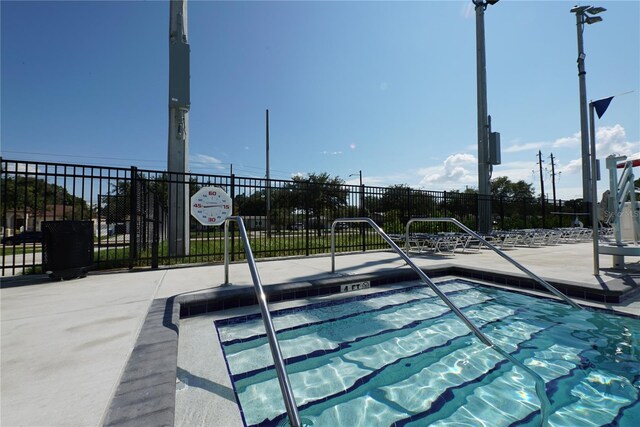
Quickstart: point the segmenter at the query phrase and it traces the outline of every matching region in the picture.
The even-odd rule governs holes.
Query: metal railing
[[[354,222],[369,223],[372,227],[419,276],[471,330],[478,339],[514,364],[522,369],[526,372],[533,378],[535,385],[535,391],[540,401],[540,405],[542,418],[542,425],[547,425],[551,405],[547,396],[544,379],[534,371],[497,345],[496,345],[467,318],[448,298],[435,284],[395,243],[374,221],[369,218],[339,218],[332,223],[331,232],[331,236],[332,250],[331,254],[332,266],[331,271],[335,274],[335,224],[342,222]]]
[[[274,364],[289,420],[293,427],[301,427],[301,422],[292,389],[289,382],[284,362],[270,313],[267,304],[267,300],[252,252],[244,223],[240,216],[230,216],[225,221],[225,284],[228,284],[228,222],[233,221],[237,222],[247,261],[251,274],[255,292],[260,308]]]
[[[42,272],[41,242],[24,241],[28,236],[17,236],[24,231],[40,231],[42,221],[89,220],[94,222],[95,269],[140,268],[192,263],[221,262],[223,256],[222,227],[205,227],[189,216],[187,211],[178,212],[168,199],[169,189],[175,186],[188,186],[190,196],[205,186],[222,187],[233,200],[234,215],[242,215],[256,258],[329,254],[328,229],[334,218],[351,217],[370,217],[390,233],[402,233],[407,220],[412,217],[455,217],[472,227],[477,223],[477,206],[481,196],[474,194],[420,190],[403,187],[381,187],[345,184],[338,179],[327,182],[308,180],[269,180],[225,174],[215,175],[198,173],[170,174],[165,171],[124,167],[11,160],[0,157],[0,238],[0,277]],[[501,229],[540,228],[540,201],[529,198],[494,197],[491,202],[492,214]],[[387,244],[363,223],[360,228],[339,230],[338,251],[385,249]],[[189,244],[183,254],[168,249],[177,242],[177,236],[169,233],[168,217],[189,221]],[[584,211],[582,206],[570,201],[554,204],[553,211],[563,213]],[[232,261],[244,259],[244,251],[233,237],[229,251]],[[570,225],[570,215],[557,215],[555,225]],[[268,188],[270,195],[270,210],[265,209],[265,194]]]
[[[331,272],[335,274],[335,225],[338,223],[368,223],[417,274],[455,314],[459,318],[463,321],[482,342],[488,346],[492,347],[494,346],[490,339],[473,324],[462,312],[435,284],[391,239],[371,218],[339,218],[332,223],[331,230]]]
[[[410,234],[409,233],[411,224],[415,222],[449,222],[454,224],[467,233],[478,240],[492,250],[540,284],[552,293],[562,299],[576,309],[582,309],[582,307],[571,300],[571,299],[544,280],[526,268],[482,237],[454,218],[412,218],[407,222],[406,229],[405,239],[407,251],[407,256],[409,251],[408,243]]]

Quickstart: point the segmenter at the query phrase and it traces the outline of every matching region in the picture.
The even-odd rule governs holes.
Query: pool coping
[[[336,275],[332,277],[299,282],[285,283],[266,286],[264,290],[269,302],[276,302],[335,293],[340,292],[340,285],[369,281],[371,286],[418,279],[418,274],[410,270],[402,271],[393,270],[353,275]],[[181,318],[217,311],[257,304],[257,300],[253,286],[242,286],[226,285],[202,292],[179,297]],[[640,287],[628,274],[600,282],[600,288],[572,281],[543,278],[557,289],[570,297],[593,302],[609,304],[622,304],[640,293]],[[511,274],[489,269],[481,271],[453,264],[445,264],[435,267],[421,269],[431,278],[438,278],[444,276],[458,276],[463,278],[483,280],[519,289],[549,293],[544,287],[525,274]]]
[[[153,300],[145,319],[130,357],[121,376],[118,386],[106,412],[103,424],[107,426],[174,425],[179,328],[180,319],[212,312],[253,305],[257,303],[253,286],[241,286],[227,285],[201,292]],[[418,274],[409,270],[393,270],[353,275],[337,275],[325,278],[291,283],[283,283],[266,286],[265,293],[270,303],[317,296],[341,293],[341,287],[367,282],[370,287],[418,279]],[[621,304],[640,293],[640,288],[631,276],[620,276],[599,284],[601,288],[563,280],[545,279],[559,290],[570,296],[605,304]],[[486,281],[509,287],[516,291],[541,291],[549,295],[545,288],[524,274],[508,274],[487,269],[482,271],[450,264],[446,264],[436,267],[422,269],[431,279],[449,276]]]

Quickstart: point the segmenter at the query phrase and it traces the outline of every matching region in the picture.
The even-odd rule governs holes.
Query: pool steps
[[[462,310],[441,291],[424,272],[415,265],[411,260],[371,218],[341,218],[334,221],[331,228],[332,257],[332,272],[335,272],[335,225],[341,222],[367,222],[401,257],[419,276],[440,299],[476,337],[490,349],[498,352],[506,360],[514,365],[510,375],[533,378],[538,403],[531,403],[537,399],[525,398],[525,404],[519,407],[520,411],[514,420],[514,413],[508,410],[500,411],[500,415],[516,422],[522,422],[540,410],[543,424],[547,425],[550,405],[542,378],[531,368],[524,365],[509,353],[496,345],[480,328],[465,315]],[[228,225],[229,221],[237,221],[239,228],[251,274],[257,299],[259,304],[272,358],[277,376],[278,386],[283,398],[289,423],[296,427],[300,426],[299,406],[304,409],[318,399],[318,393],[322,393],[324,402],[330,397],[324,396],[326,390],[316,390],[315,396],[308,396],[308,393],[298,397],[298,402],[296,402],[289,377],[267,303],[267,298],[264,292],[243,222],[242,217],[229,217],[225,222],[225,283],[228,283],[228,259],[227,255]],[[268,408],[274,406],[264,407],[265,399],[270,401],[271,393],[264,393],[265,384],[256,384],[242,385],[243,381],[260,377],[266,368],[258,367],[244,373],[244,379],[234,378],[234,389],[241,401],[242,393],[249,393],[259,388],[259,393],[253,392],[250,407],[257,408],[258,418],[268,422],[276,420],[279,416],[268,415]],[[466,227],[453,218],[440,219],[428,218],[424,221],[445,221],[453,223],[497,253],[573,307],[578,309],[582,308],[566,296]],[[425,348],[435,344],[426,342],[421,334],[410,334],[404,344],[399,337],[391,344],[402,346],[405,353],[406,348]],[[367,370],[367,357],[358,358],[357,350],[351,354],[347,353],[340,356],[348,362],[350,357],[356,356],[357,369],[351,373],[353,378],[357,378],[354,383],[356,387],[368,374],[361,375],[357,370]],[[342,383],[343,388],[340,394],[351,390],[343,384],[347,377],[344,367],[335,378],[338,383]],[[315,372],[306,368],[298,372],[289,372],[297,380],[300,374],[323,376],[322,372]],[[451,330],[438,331],[437,325],[432,325],[428,331],[438,337],[446,336]],[[325,355],[324,350],[317,350],[317,341],[307,348],[313,349],[313,353]],[[505,389],[503,375],[496,380],[500,390]],[[460,422],[466,422],[465,417],[474,416],[470,411],[468,414],[462,413]],[[376,354],[394,354],[393,347],[387,352],[375,351]],[[227,358],[228,364],[234,364],[231,353]],[[303,389],[307,392],[312,387],[305,381],[308,386]],[[481,387],[475,391],[482,393],[486,391]],[[247,416],[250,414],[243,414],[243,419],[248,423]],[[290,366],[295,362],[292,358],[288,358]],[[391,362],[384,360],[383,366],[388,366]],[[460,410],[469,412],[466,405]],[[476,392],[467,399],[473,400]],[[475,397],[486,403],[486,399]],[[486,396],[494,396],[490,391]],[[303,345],[303,353],[305,354],[306,349]],[[486,386],[490,388],[494,382]],[[410,222],[407,226],[408,235]],[[525,374],[518,373],[521,369]],[[249,360],[255,360],[254,356]]]
[[[443,319],[439,316],[428,318],[414,333],[417,337],[427,329],[430,342],[415,343],[415,352],[409,356],[392,358],[374,362],[367,357],[372,351],[349,352],[351,344],[346,343],[342,353],[333,355],[316,355],[287,365],[300,409],[313,412],[316,425],[344,425],[345,419],[336,417],[351,413],[349,423],[356,422],[362,416],[363,408],[374,412],[381,404],[381,397],[362,395],[360,386],[367,381],[381,382],[380,387],[389,402],[406,402],[406,408],[392,407],[384,410],[391,417],[382,424],[411,425],[424,425],[425,418],[434,423],[470,422],[474,415],[463,409],[447,414],[442,408],[453,395],[465,392],[467,402],[464,406],[476,408],[488,405],[487,396],[505,390],[505,377],[510,376],[522,377],[523,382],[530,385],[534,382],[518,368],[511,365],[492,349],[474,340],[460,321],[455,329],[445,328],[434,334],[432,329]],[[469,317],[480,324],[483,331],[509,352],[519,354],[526,365],[538,373],[550,384],[554,381],[572,381],[580,371],[580,359],[577,355],[573,360],[557,359],[564,354],[578,354],[591,349],[563,347],[553,343],[547,351],[528,354],[526,343],[537,338],[539,330],[557,327],[553,324],[536,327],[515,321],[503,324],[518,313],[495,307],[490,299],[478,307],[469,306],[463,309]],[[509,386],[513,396],[519,396],[525,401],[518,405],[513,405],[502,415],[513,422],[534,418],[538,409],[532,387],[521,389]],[[268,372],[240,380],[237,390],[241,403],[246,392],[271,396],[278,391],[273,375],[268,379]],[[412,365],[417,354],[426,351],[443,351],[443,341],[455,344],[458,348],[429,366],[417,367]],[[281,411],[273,410],[273,399],[266,399],[259,408],[257,418],[245,413],[247,425],[259,425],[262,420],[283,417]],[[328,372],[334,372],[336,387],[322,394],[322,390],[309,389],[314,383],[313,378],[326,378]],[[388,339],[380,342],[378,346],[386,346],[385,351],[412,343],[412,337],[405,334],[406,340],[401,342],[393,331],[387,331]],[[313,359],[338,360],[344,361],[337,366],[325,367],[325,372],[315,371],[305,374]],[[550,425],[563,425],[569,417],[561,407],[557,409],[550,419]],[[630,394],[629,399],[611,398],[612,416],[616,413],[616,409],[635,402]],[[468,356],[479,352],[494,352],[489,365],[478,364],[477,358]],[[411,378],[419,375],[422,370],[429,370],[429,375],[420,376],[425,387],[416,387]],[[295,338],[292,343],[282,340],[283,353],[287,354],[289,346],[296,347]],[[581,378],[582,387],[589,387],[594,379]],[[393,377],[394,385],[383,385],[384,379]],[[589,406],[589,402],[578,399],[575,405]],[[347,363],[360,368],[350,371],[346,370]],[[432,303],[426,302],[425,312],[433,307]],[[261,379],[257,384],[247,385],[254,379]],[[351,399],[346,403],[340,403],[347,395]],[[606,414],[599,414],[601,420],[606,420]],[[406,380],[398,380],[398,375],[404,375]],[[495,317],[499,323],[491,322]],[[356,406],[359,402],[367,406]],[[446,335],[438,340],[440,334]]]

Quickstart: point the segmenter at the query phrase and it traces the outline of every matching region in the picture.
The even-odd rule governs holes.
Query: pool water
[[[640,422],[640,319],[591,310],[578,311],[562,303],[506,291],[464,280],[457,279],[439,283],[439,287],[493,342],[519,363],[511,362],[498,351],[482,344],[427,286],[421,284],[365,296],[350,297],[271,313],[300,415],[305,424],[317,426],[514,426],[539,426],[545,422],[552,426],[639,426]],[[288,421],[261,318],[258,314],[215,321],[215,325],[244,422],[249,426],[283,425]],[[534,374],[543,380],[548,400],[541,411],[541,400],[536,391]]]

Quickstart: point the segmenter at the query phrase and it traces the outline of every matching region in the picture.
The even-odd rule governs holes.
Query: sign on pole
[[[232,201],[225,191],[218,187],[204,187],[191,197],[191,215],[204,225],[211,226],[219,225],[223,223],[227,217],[231,215],[232,211]]]

